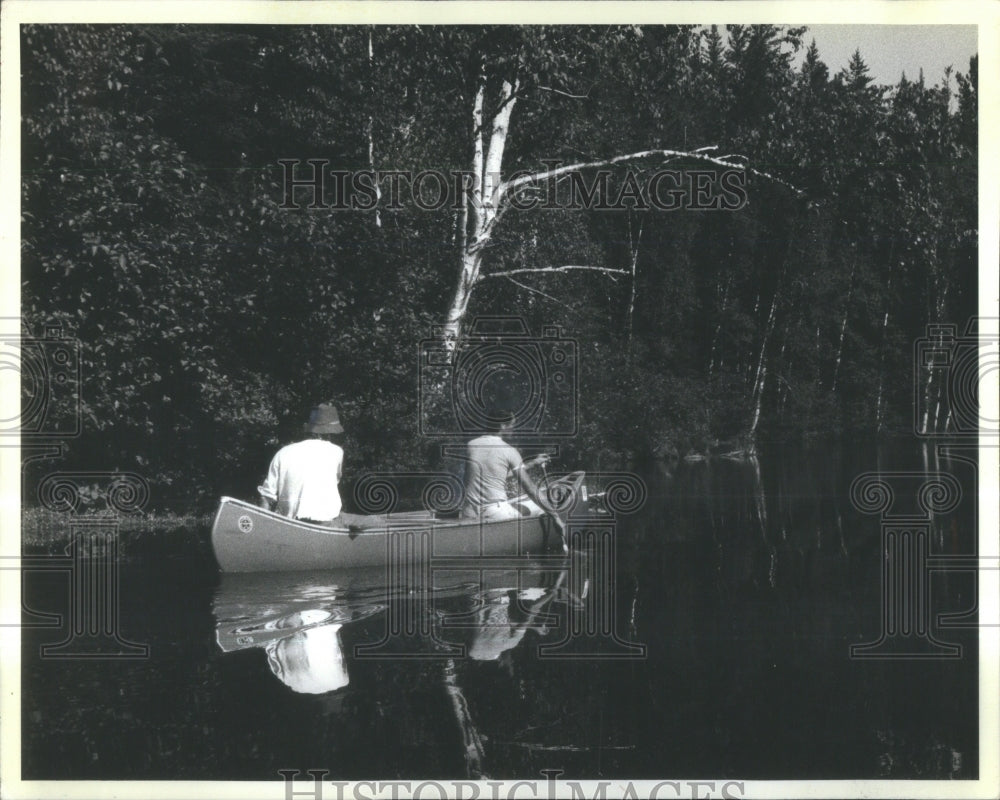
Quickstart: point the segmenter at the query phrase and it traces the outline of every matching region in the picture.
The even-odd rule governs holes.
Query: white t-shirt
[[[465,468],[466,472],[465,485],[465,505],[466,513],[478,514],[485,505],[508,500],[506,485],[508,477],[521,466],[522,460],[517,450],[495,435],[485,435],[472,440],[467,445]]]
[[[343,463],[343,449],[337,445],[321,439],[308,439],[283,447],[272,459],[266,481],[257,489],[261,496],[277,504],[275,510],[279,513],[290,517],[320,521],[330,521],[340,514],[342,506],[338,485]]]

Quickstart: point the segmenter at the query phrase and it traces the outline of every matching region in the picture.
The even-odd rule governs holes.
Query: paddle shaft
[[[549,514],[556,520],[563,546],[564,552],[568,552],[569,548],[565,522],[554,513]],[[546,486],[546,495],[548,500],[548,489],[549,481],[546,468],[546,461],[544,458],[541,462],[542,471]]]

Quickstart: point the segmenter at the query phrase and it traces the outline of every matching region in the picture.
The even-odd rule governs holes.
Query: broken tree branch
[[[610,275],[630,275],[629,270],[583,265],[563,265],[565,266],[553,267],[521,268],[479,275],[479,281],[491,278],[504,277],[519,274],[562,273],[577,270],[598,272]],[[618,280],[613,276],[611,280]]]
[[[799,194],[803,194],[800,190],[785,181],[770,174],[747,166],[745,156],[733,155],[724,158],[708,155],[709,151],[717,149],[714,145],[690,151],[663,149],[646,150],[593,161],[575,163],[521,176],[503,183],[500,188],[504,197],[514,190],[526,185],[564,176],[579,171],[617,165],[623,163],[657,157],[667,162],[685,159],[689,159],[727,168],[749,172],[785,186]]]
[[[511,283],[526,291],[536,294],[566,308],[571,311],[577,312],[577,309],[565,302],[555,297],[528,285],[520,282],[508,275],[504,275],[503,277]]]
[[[590,96],[589,89],[587,94],[575,94],[552,87],[538,85],[534,87],[540,90],[549,92],[573,99],[589,99]]]

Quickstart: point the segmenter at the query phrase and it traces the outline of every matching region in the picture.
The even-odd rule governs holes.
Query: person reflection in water
[[[284,684],[297,693],[312,694],[323,694],[336,691],[348,685],[349,681],[340,634],[341,624],[334,623],[305,627],[330,616],[327,612],[317,609],[308,609],[301,612],[296,612],[281,620],[280,627],[299,628],[289,636],[269,642],[265,648],[270,669]]]
[[[507,590],[504,594],[488,600],[477,613],[477,623],[472,632],[472,637],[467,653],[469,658],[476,661],[497,661],[520,644],[528,630],[533,630],[540,636],[548,635],[549,627],[541,616],[545,608],[561,592],[567,574],[562,571],[553,587],[547,588],[539,586]]]

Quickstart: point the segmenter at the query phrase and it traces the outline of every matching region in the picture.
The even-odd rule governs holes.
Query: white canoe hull
[[[411,562],[442,558],[483,558],[503,556],[533,556],[541,554],[560,540],[558,531],[545,516],[527,516],[512,520],[485,522],[454,519],[435,519],[427,512],[392,514],[386,528],[368,529],[352,536],[347,529],[319,526],[288,518],[236,499],[223,496],[213,524],[212,546],[222,572],[259,572],[316,570],[387,565],[393,558]]]

